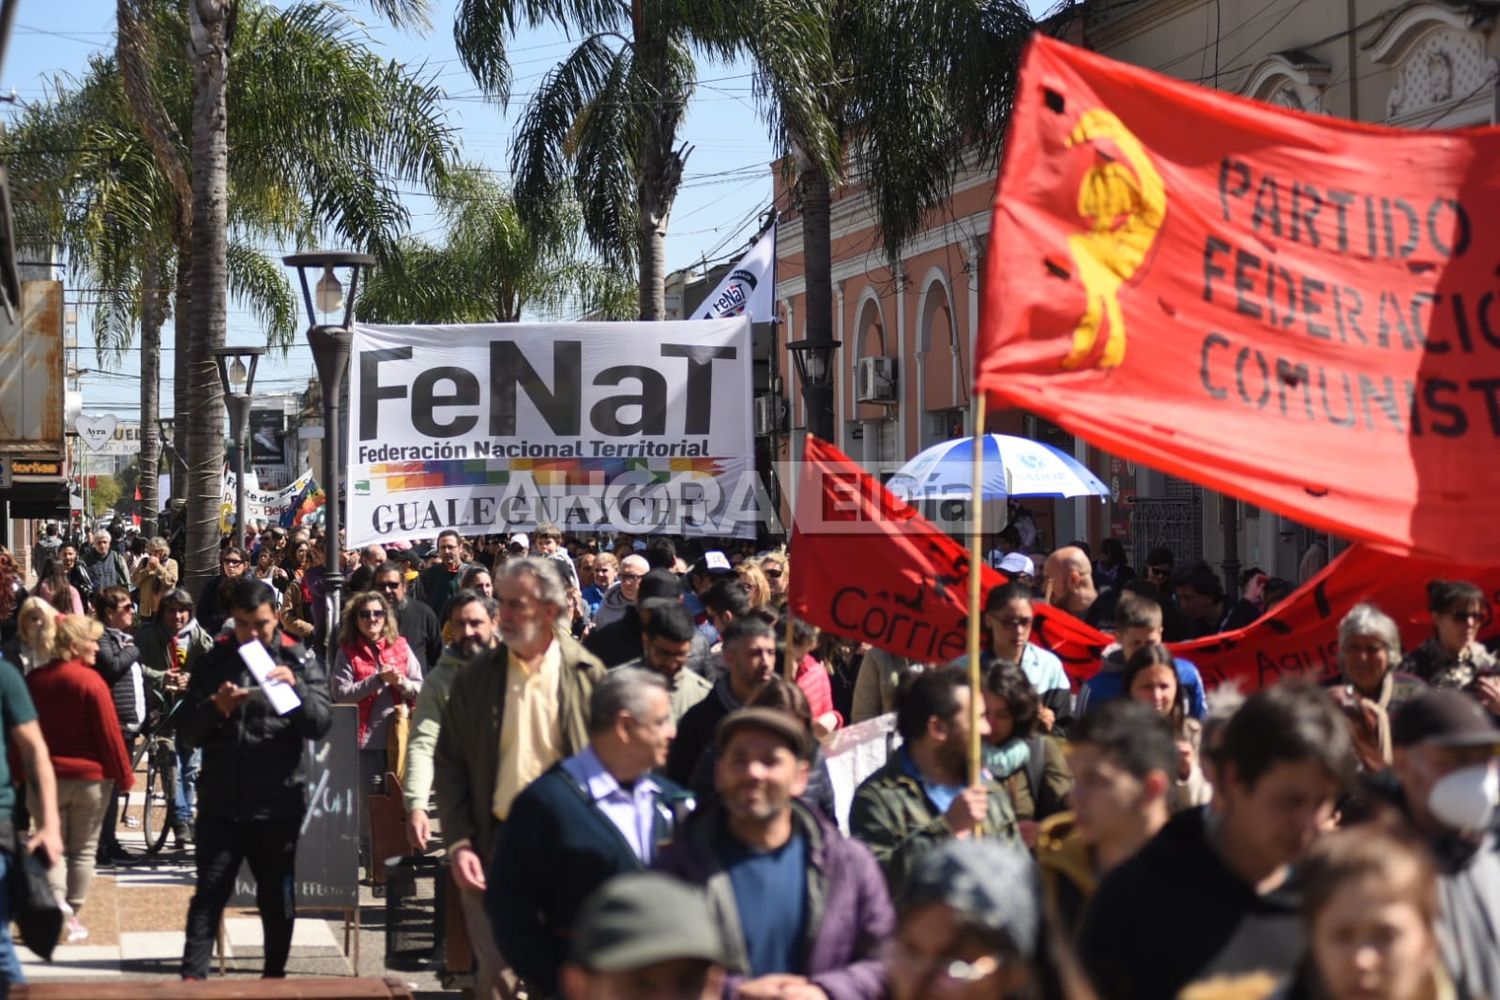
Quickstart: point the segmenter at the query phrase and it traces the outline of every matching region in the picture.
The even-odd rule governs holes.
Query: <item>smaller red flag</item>
[[[922,663],[946,662],[966,653],[968,554],[962,545],[935,527],[832,445],[809,437],[799,489],[792,547],[794,561],[789,598],[794,614],[833,633]],[[1401,556],[1359,544],[1342,553],[1325,570],[1257,621],[1237,631],[1169,645],[1174,654],[1194,661],[1210,689],[1227,681],[1252,691],[1287,676],[1336,677],[1338,624],[1355,604],[1371,602],[1396,620],[1406,650],[1413,649],[1433,633],[1425,595],[1426,582],[1437,577],[1475,582],[1493,603],[1500,597],[1500,567],[1464,566],[1441,560]],[[1031,641],[1059,656],[1076,688],[1094,673],[1112,637],[1037,598]],[[1001,574],[987,566],[982,569],[982,595],[1006,580]],[[1492,615],[1481,629],[1481,638],[1500,634],[1500,619]]]
[[[808,437],[791,543],[794,560],[789,599],[794,614],[831,632],[921,662],[945,662],[966,653],[969,557],[965,549],[888,490],[833,445]],[[1076,618],[1036,602],[1035,639],[1058,655],[1077,682],[1094,672],[1109,638]],[[1005,577],[986,565],[982,570],[982,594],[1005,582]]]

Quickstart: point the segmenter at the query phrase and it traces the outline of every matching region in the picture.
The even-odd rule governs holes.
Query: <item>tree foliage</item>
[[[550,224],[543,216],[571,200],[579,206],[587,241],[611,268],[639,271],[641,317],[660,318],[664,307],[665,240],[669,219],[690,150],[678,138],[696,82],[695,54],[721,64],[746,54],[756,61],[756,90],[764,114],[774,121],[790,111],[806,123],[807,141],[833,149],[834,131],[813,112],[813,84],[827,75],[827,35],[817,4],[794,0],[744,0],[734,3],[668,0],[461,0],[454,30],[460,57],[484,91],[504,106],[510,102],[512,74],[507,47],[520,29],[551,25],[579,38],[578,46],[542,79],[524,110],[511,150],[516,196],[523,220],[544,231]]]
[[[611,319],[629,318],[636,311],[635,292],[629,278],[589,255],[583,245],[576,208],[568,204],[541,215],[549,230],[538,232],[523,222],[514,199],[490,172],[478,166],[452,172],[435,193],[435,201],[445,226],[445,240],[441,246],[405,237],[368,278],[360,294],[360,315],[368,321],[398,323],[471,323],[520,321],[523,311],[555,316],[564,310]]]

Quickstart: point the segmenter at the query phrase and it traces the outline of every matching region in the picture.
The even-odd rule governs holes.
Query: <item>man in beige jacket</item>
[[[510,561],[496,574],[495,590],[500,606],[500,645],[482,654],[456,674],[443,714],[434,757],[434,783],[440,820],[478,967],[474,995],[481,1000],[508,997],[513,988],[484,909],[485,865],[516,795],[558,761],[588,746],[588,708],[593,686],[604,674],[603,664],[557,628],[558,620],[568,607],[567,590],[554,560],[528,557]]]

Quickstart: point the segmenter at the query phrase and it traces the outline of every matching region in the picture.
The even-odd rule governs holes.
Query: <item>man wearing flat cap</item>
[[[726,961],[724,946],[702,891],[661,873],[624,874],[606,883],[587,900],[580,914],[570,962],[562,967],[562,994],[569,1000],[624,1000],[648,996],[714,1000],[722,995]]]
[[[895,923],[884,879],[868,848],[842,836],[830,822],[796,800],[807,786],[812,741],[802,720],[778,710],[751,707],[725,715],[714,733],[719,755],[714,779],[720,800],[701,809],[680,826],[673,843],[656,864],[659,869],[705,889],[712,918],[723,938],[731,976],[727,989],[744,1000],[775,997],[790,1000],[874,1000],[885,995],[878,951]]]

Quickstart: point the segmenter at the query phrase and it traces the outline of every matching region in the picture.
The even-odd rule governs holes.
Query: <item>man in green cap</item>
[[[619,1000],[648,996],[711,1000],[722,995],[726,960],[724,947],[703,893],[674,878],[658,873],[635,873],[614,877],[591,896],[580,914],[570,962],[562,967],[562,989],[567,1000]]]

